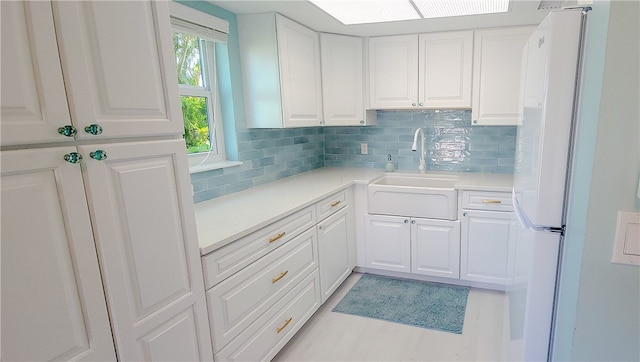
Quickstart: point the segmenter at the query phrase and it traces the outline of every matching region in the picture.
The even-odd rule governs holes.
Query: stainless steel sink
[[[457,192],[455,188],[456,178],[451,176],[424,174],[398,174],[388,174],[370,184],[368,188],[368,212],[374,214],[392,215],[453,220],[457,219]]]

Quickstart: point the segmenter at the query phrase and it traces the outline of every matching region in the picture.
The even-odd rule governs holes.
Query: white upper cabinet
[[[286,18],[279,15],[276,18],[276,29],[278,36],[278,46],[280,57],[280,73],[282,85],[283,109],[285,125],[290,126],[304,126],[317,125],[322,118],[321,69],[319,36],[316,32]]]
[[[320,126],[323,119],[322,112],[322,96],[319,34],[276,13],[264,13],[262,14],[241,14],[237,15],[240,55],[243,75],[244,101],[248,128],[278,128]]]
[[[472,125],[516,125],[521,116],[520,105],[521,75],[521,68],[522,60],[526,58],[525,46],[529,37],[533,31],[535,27],[516,27],[509,28],[475,31],[474,48],[473,92],[472,111]]]
[[[369,38],[369,96],[369,107],[373,109],[447,108],[469,108],[471,104],[471,82],[473,38],[473,31],[412,35]]]
[[[400,36],[374,37],[369,39],[369,108],[376,109],[391,109],[416,107],[418,102],[418,35],[404,35]]]
[[[324,122],[324,126],[339,126],[370,125],[376,123],[375,112],[365,112],[364,96],[363,38],[322,33],[320,34],[321,50],[322,82],[322,91]]]
[[[10,145],[49,142],[64,142],[70,139],[58,133],[58,128],[71,123],[59,58],[52,12],[51,3],[36,1],[2,1],[1,6],[1,119],[1,145]]]
[[[62,1],[53,3],[54,17],[63,71],[73,123],[78,129],[78,139],[96,139],[95,135],[85,131],[85,127],[95,124],[102,128],[101,138],[183,134],[183,128],[180,104],[177,89],[177,77],[167,3],[151,1],[112,2],[98,1]]]
[[[424,34],[419,34],[419,106],[431,108],[445,107],[454,108],[471,108],[472,59],[473,53],[473,31],[467,31],[457,32]]]
[[[11,145],[62,142],[78,139],[98,139],[158,135],[180,135],[183,130],[177,84],[166,4],[153,2],[72,2],[2,2],[2,145]],[[69,131],[67,137],[59,132],[59,128],[66,126]]]

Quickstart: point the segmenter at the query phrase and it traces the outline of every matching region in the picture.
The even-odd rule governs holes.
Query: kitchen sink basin
[[[456,178],[450,176],[415,174],[395,174],[384,176],[368,185],[368,212],[372,214],[378,214],[453,220],[457,219],[457,192],[455,188]]]
[[[397,175],[387,175],[373,182],[374,185],[384,185],[391,186],[412,187],[427,188],[440,189],[454,189],[455,183],[457,179],[452,177],[436,176],[429,176],[409,174],[410,175],[395,174]]]

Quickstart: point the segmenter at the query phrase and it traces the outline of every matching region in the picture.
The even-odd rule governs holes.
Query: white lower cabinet
[[[440,278],[455,279],[454,283],[477,286],[485,288],[503,290],[504,286],[512,284],[518,271],[514,271],[515,260],[517,251],[517,228],[509,192],[474,190],[460,190],[458,197],[458,210],[457,220],[448,220],[377,214],[368,214],[364,217],[365,231],[364,240],[361,244],[365,250],[362,266],[373,271],[403,273],[406,277],[419,279]]]
[[[203,270],[207,288],[206,293],[209,311],[209,324],[213,342],[214,357],[218,361],[247,361],[270,360],[277,353],[352,272],[355,249],[352,206],[352,191],[348,187],[313,204],[276,221],[202,257]]]
[[[350,229],[349,215],[350,207],[345,207],[318,224],[318,240],[319,254],[321,266],[320,271],[320,278],[322,293],[322,303],[324,303],[351,273],[352,269],[349,262],[349,243],[354,238]]]
[[[514,274],[514,263],[516,255],[517,231],[515,216],[512,211],[509,193],[495,192],[462,191],[462,206],[460,218],[462,222],[461,234],[460,279],[471,281],[505,285],[511,284]]]
[[[84,156],[85,184],[104,286],[111,317],[119,360],[146,360],[211,359],[211,343],[206,318],[207,312],[191,195],[187,161],[183,140],[163,140],[77,146],[79,153]]]
[[[460,232],[460,221],[455,221],[411,218],[411,263],[412,265],[411,272],[415,274],[459,279]]]
[[[216,354],[216,361],[267,361],[272,359],[279,351],[311,317],[320,306],[320,289],[318,269],[308,276],[292,290],[258,318],[252,326],[243,331],[241,335],[226,346],[220,353]]]
[[[411,237],[409,223],[409,218],[394,216],[372,215],[367,215],[366,222],[366,237],[367,241],[366,260],[366,266],[369,268],[409,273],[411,269]]]
[[[278,300],[304,278],[318,268],[318,258],[316,234],[315,229],[311,228],[276,250],[207,291],[207,296],[209,304],[209,315],[213,329],[214,352],[218,352],[227,344],[240,334],[271,307],[274,301]]]
[[[275,222],[257,231],[239,239],[221,249],[206,255],[202,261],[205,280],[205,287],[207,290],[268,254],[306,230],[314,226],[317,219],[315,206],[310,206]]]
[[[212,360],[209,330],[206,321],[206,306],[189,185],[187,163],[183,140],[168,140],[87,145],[2,152],[2,357],[9,360],[87,359],[91,360],[135,360]]]
[[[509,284],[512,278],[515,256],[516,224],[512,213],[487,211],[465,210],[462,217],[461,264],[461,279],[472,281],[502,284]]]
[[[459,278],[459,240],[460,230],[459,221],[429,219],[379,215],[367,215],[367,252],[367,268],[450,278]]]
[[[76,151],[75,147],[39,149],[0,152],[2,166],[1,195],[2,200],[1,221],[2,346],[2,358],[7,361],[24,360],[36,361],[53,360],[93,360],[98,361],[115,360],[115,353],[104,294],[80,167],[64,161],[62,155]]]

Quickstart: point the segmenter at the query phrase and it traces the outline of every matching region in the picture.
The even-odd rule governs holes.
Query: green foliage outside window
[[[209,139],[209,125],[207,119],[207,109],[206,98],[202,97],[196,97],[182,96],[181,100],[185,131],[184,136],[187,147],[189,153],[205,152],[209,151],[211,147]]]
[[[184,123],[184,136],[189,153],[206,152],[211,149],[207,106],[207,97],[187,96],[181,96],[181,101]],[[200,39],[196,36],[183,33],[175,32],[173,38],[178,75],[178,81],[180,85],[184,85],[198,87],[203,87]]]

